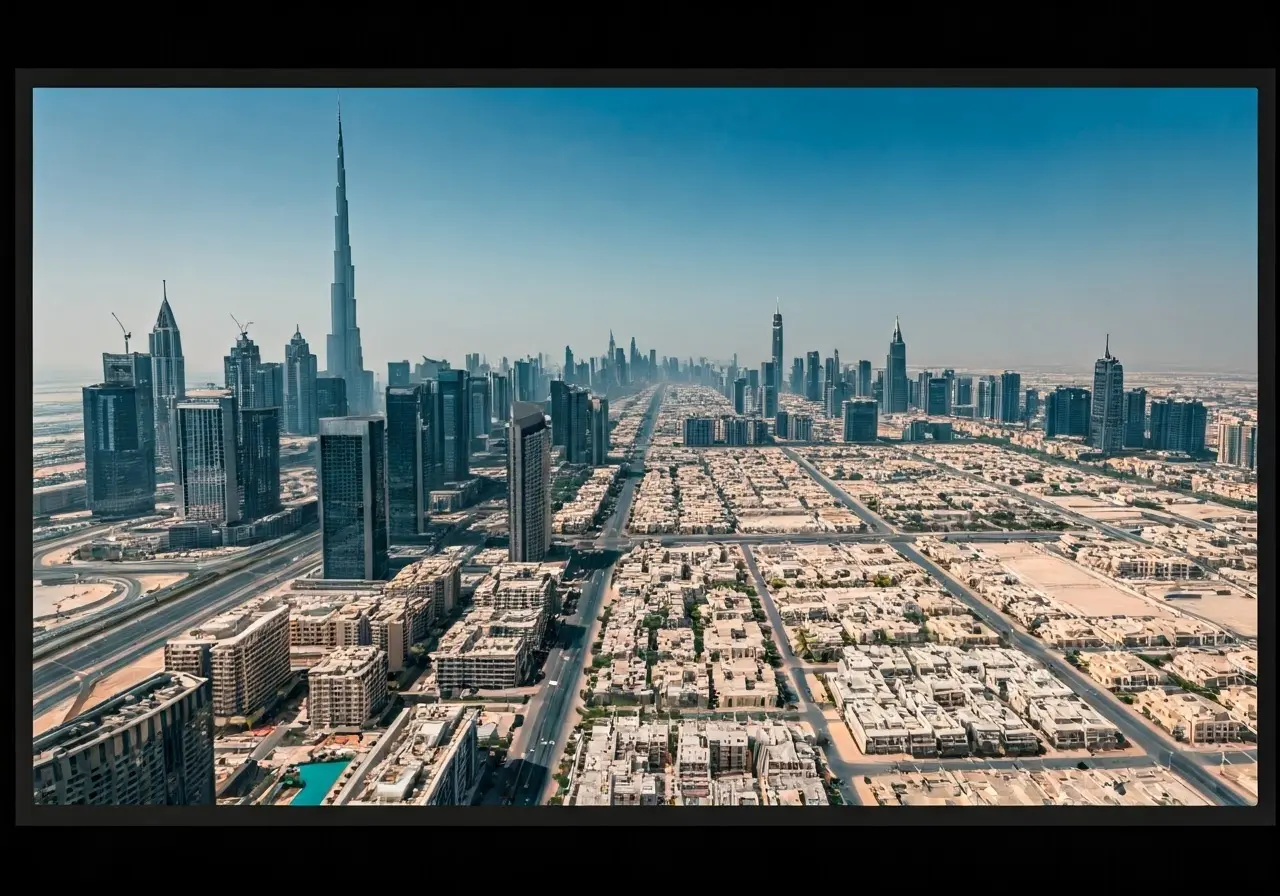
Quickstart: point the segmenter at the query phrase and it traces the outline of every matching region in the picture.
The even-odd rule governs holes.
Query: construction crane
[[[123,333],[125,345],[125,354],[129,354],[129,342],[132,334],[125,327],[116,314],[112,311],[112,316],[116,321]]]
[[[245,324],[241,324],[232,313],[231,318],[235,323],[239,330],[241,337],[247,338],[248,327],[252,325],[252,320]]]

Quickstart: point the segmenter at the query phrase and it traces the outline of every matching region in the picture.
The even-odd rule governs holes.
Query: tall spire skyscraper
[[[909,396],[906,369],[906,348],[897,317],[895,317],[895,325],[886,360],[884,383],[883,412],[887,414],[906,413],[909,405]]]
[[[334,277],[331,289],[331,331],[327,338],[327,375],[345,379],[350,413],[356,415],[371,413],[372,404],[372,372],[364,369],[354,285],[354,271],[350,242],[344,147],[339,103],[334,266]]]
[[[780,310],[780,300],[778,300],[772,324],[772,349],[771,356],[773,364],[775,395],[780,395],[782,391],[783,349],[783,320]]]
[[[153,403],[156,434],[157,458],[161,467],[172,469],[173,442],[171,401],[185,398],[185,365],[179,329],[167,298],[167,284],[162,280],[162,304],[153,330],[149,336],[149,345],[153,368]]]
[[[1108,333],[1103,357],[1095,362],[1090,419],[1090,444],[1099,451],[1108,455],[1120,452],[1124,442],[1124,373],[1122,363],[1109,352],[1109,337]]]

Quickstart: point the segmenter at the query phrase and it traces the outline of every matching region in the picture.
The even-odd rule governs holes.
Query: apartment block
[[[328,728],[340,726],[360,726],[385,707],[389,693],[387,679],[388,672],[386,654],[376,646],[342,648],[336,650],[308,671],[309,698],[308,709],[310,723],[313,728]]]
[[[214,805],[215,799],[211,690],[208,680],[180,672],[165,672],[156,675],[33,740],[33,803],[37,805]]]
[[[469,688],[486,689],[507,689],[521,686],[526,682],[532,667],[532,647],[524,636],[493,637],[485,624],[470,624],[464,619],[449,630],[441,640],[431,658],[439,689],[454,692]]]
[[[467,805],[480,773],[477,735],[479,711],[452,704],[420,704],[404,710],[397,716],[371,755],[339,793],[335,804],[359,806],[444,806]]]
[[[168,642],[165,647],[165,667],[167,672],[181,672],[211,681],[213,713],[219,717],[247,716],[264,707],[290,676],[289,608],[276,598],[257,599],[220,615]]]
[[[409,608],[412,627],[412,640],[416,642],[424,639],[431,623],[452,613],[460,598],[461,590],[460,565],[449,555],[438,555],[423,559],[402,569],[388,584],[385,592],[386,596],[405,599]]]

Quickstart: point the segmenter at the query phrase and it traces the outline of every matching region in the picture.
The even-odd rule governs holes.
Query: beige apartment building
[[[385,707],[388,698],[387,669],[386,655],[380,648],[369,646],[339,648],[308,671],[309,694],[308,707],[310,723],[313,728],[324,728],[361,725]]]
[[[461,579],[460,564],[451,555],[429,557],[405,567],[388,583],[385,593],[387,597],[404,599],[406,603],[406,618],[411,627],[410,642],[415,643],[426,638],[430,626],[434,621],[449,616],[458,604],[461,596]]]
[[[489,574],[476,588],[473,598],[473,605],[501,610],[539,610],[549,616],[558,612],[558,584],[563,571],[562,567],[541,563],[528,563],[510,562],[494,567]]]
[[[212,687],[212,705],[214,716],[224,718],[249,715],[265,706],[291,675],[289,640],[289,608],[275,599],[266,598],[254,601],[212,619],[167,643],[165,647],[165,668],[167,672],[183,673],[209,679]]]
[[[370,619],[372,645],[382,650],[386,654],[389,673],[396,674],[404,670],[409,661],[410,655],[412,625],[410,621],[406,601],[401,598],[387,598],[380,603]]]
[[[1150,689],[1135,694],[1134,706],[1179,740],[1192,745],[1241,742],[1241,723],[1225,708],[1197,694],[1181,691],[1170,694],[1161,689]]]
[[[1094,679],[1110,690],[1117,692],[1130,693],[1152,687],[1158,687],[1163,683],[1165,676],[1158,670],[1144,661],[1134,654],[1121,651],[1110,651],[1087,654],[1087,673]]]
[[[291,646],[295,648],[316,647],[330,650],[347,647],[366,646],[371,643],[370,613],[379,605],[375,596],[362,595],[310,595],[293,600],[289,616],[289,634]]]
[[[452,628],[441,641],[431,658],[439,688],[454,691],[471,688],[486,689],[505,689],[519,687],[527,680],[532,662],[531,651],[525,637],[491,637],[484,626],[464,626],[460,624]]]

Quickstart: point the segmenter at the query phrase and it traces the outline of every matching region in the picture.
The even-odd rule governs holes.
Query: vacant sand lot
[[[1059,600],[1084,616],[1102,616],[1125,615],[1134,616],[1175,615],[1168,610],[1124,592],[1069,560],[1039,551],[1031,545],[1023,543],[980,545],[983,552],[1000,558],[1006,567],[1025,584]]]
[[[1209,621],[1247,638],[1256,638],[1258,634],[1258,614],[1257,601],[1233,589],[1231,594],[1223,595],[1215,594],[1210,590],[1199,590],[1200,586],[1194,584],[1184,589],[1165,583],[1143,587],[1144,592],[1162,603],[1166,603],[1172,608]],[[1202,595],[1197,599],[1181,599],[1165,602],[1164,594],[1171,592],[1192,592]]]
[[[1136,521],[1142,519],[1142,510],[1135,508],[1119,506],[1084,495],[1055,496],[1048,494],[1044,497],[1052,503],[1067,510],[1098,521],[1114,524],[1130,521]]]
[[[153,592],[172,585],[184,578],[184,575],[179,574],[175,575],[146,575],[136,577],[140,587],[140,592],[144,594]]]
[[[110,596],[114,588],[112,584],[100,583],[85,583],[50,585],[41,585],[33,580],[33,616],[37,618],[58,613],[71,614],[83,607]]]
[[[1179,503],[1166,505],[1166,511],[1181,517],[1202,522],[1209,522],[1220,519],[1229,519],[1248,515],[1256,518],[1257,514],[1214,503]]]
[[[817,531],[817,526],[812,513],[795,513],[760,516],[739,517],[738,526],[742,532],[785,533],[807,531]]]

